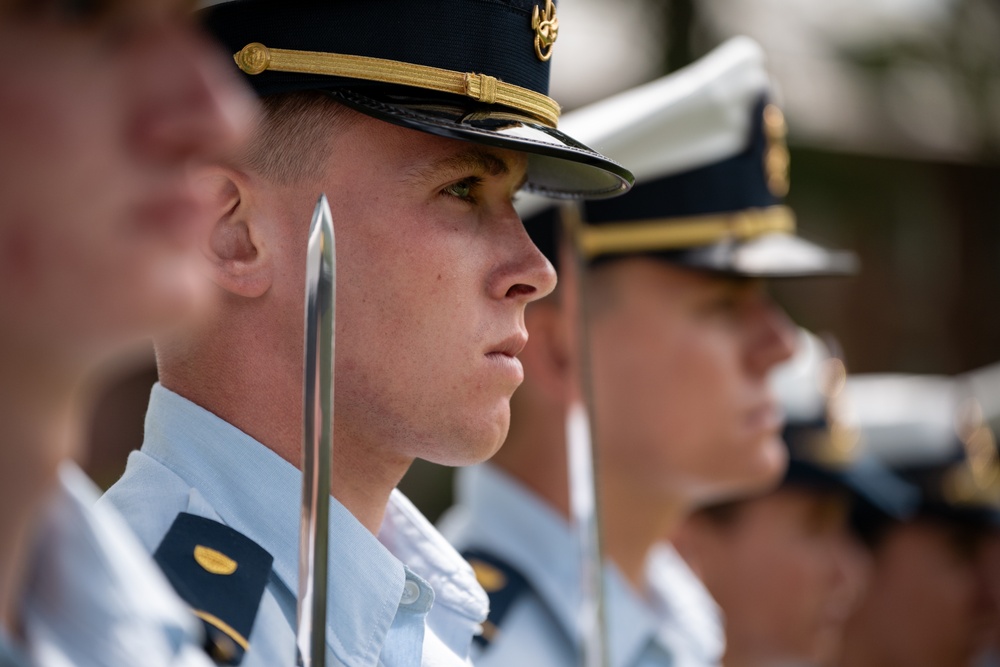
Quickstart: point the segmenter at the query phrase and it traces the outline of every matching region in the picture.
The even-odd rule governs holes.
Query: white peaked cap
[[[891,374],[865,374],[848,377],[847,389],[853,413],[864,440],[867,451],[887,465],[895,467],[930,465],[947,460],[960,446],[956,420],[964,394],[952,379],[946,376]]]
[[[711,164],[735,155],[747,148],[751,138],[752,109],[770,89],[770,80],[765,65],[766,58],[760,45],[750,38],[741,36],[730,39],[693,64],[656,80],[565,114],[559,122],[559,129],[628,167],[636,177],[636,184]],[[534,196],[523,196],[518,203],[518,212],[526,218],[552,205],[552,200]]]

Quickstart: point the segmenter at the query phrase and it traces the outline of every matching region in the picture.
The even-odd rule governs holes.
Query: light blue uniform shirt
[[[118,514],[111,507],[96,507],[99,491],[81,471],[70,463],[61,468],[58,488],[41,520],[19,609],[23,637],[15,647],[6,636],[0,649],[0,665],[59,667],[210,667],[212,663],[201,650],[202,637],[200,623],[191,615]]]
[[[581,582],[578,548],[568,523],[542,500],[493,465],[486,464],[458,471],[456,505],[445,515],[440,528],[459,550],[478,549],[506,562],[528,580],[530,590],[520,594],[503,619],[494,641],[474,658],[477,666],[544,665],[548,667],[575,667],[581,663],[576,650],[580,640],[579,618]],[[667,543],[654,550],[647,564],[647,585],[641,599],[613,564],[606,565],[605,584],[611,667],[702,667],[719,664],[725,647],[720,610],[695,575]]]
[[[240,667],[277,667],[294,665],[294,637],[301,485],[300,471],[242,431],[157,383],[153,390],[145,424],[145,439],[141,451],[131,453],[125,473],[103,498],[118,508],[150,551],[155,550],[180,511],[220,521],[251,539],[274,556],[273,568],[249,640],[250,647]],[[469,566],[400,492],[393,492],[377,539],[338,501],[331,498],[327,644],[329,665],[406,667],[467,665],[472,637],[487,614],[488,601]]]

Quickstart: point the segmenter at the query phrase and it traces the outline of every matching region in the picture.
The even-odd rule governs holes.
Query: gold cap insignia
[[[775,104],[767,104],[763,113],[764,130],[767,141],[767,146],[764,156],[764,165],[768,188],[773,195],[780,198],[784,197],[788,194],[790,186],[789,174],[790,156],[786,141],[787,127],[782,111]]]
[[[960,408],[956,429],[963,446],[965,455],[964,460],[957,464],[948,472],[945,482],[944,495],[949,502],[960,505],[1000,506],[1000,464],[995,436],[984,421],[981,408],[977,402],[970,399]]]
[[[259,74],[268,69],[271,63],[271,57],[270,50],[264,45],[258,42],[254,42],[247,45],[234,55],[234,59],[241,70],[248,74],[254,75]]]
[[[559,25],[556,15],[553,0],[546,0],[545,10],[541,13],[538,4],[533,8],[532,27],[535,32],[534,46],[537,57],[544,62],[551,58],[553,46],[558,37]]]
[[[194,559],[201,567],[212,574],[223,575],[231,575],[236,571],[238,566],[237,562],[219,551],[200,545],[196,545],[194,551]]]
[[[495,592],[505,587],[507,582],[504,574],[499,569],[480,560],[470,560],[470,564],[473,569],[478,582],[487,593]]]
[[[820,368],[818,380],[818,389],[825,399],[827,428],[816,433],[805,441],[800,455],[821,465],[836,469],[843,469],[855,464],[862,454],[860,438],[860,434],[856,428],[851,426],[847,414],[849,407],[844,394],[847,378],[847,370],[843,361],[836,357],[830,357],[824,361]]]

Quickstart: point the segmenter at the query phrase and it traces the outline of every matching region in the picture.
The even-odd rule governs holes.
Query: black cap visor
[[[772,233],[749,240],[727,239],[714,244],[681,250],[654,253],[659,258],[684,267],[742,277],[774,279],[852,275],[858,272],[858,258],[850,251],[832,251],[793,234],[781,233]]]
[[[459,106],[454,104],[396,96],[375,98],[349,89],[333,89],[326,92],[341,103],[362,113],[386,122],[448,138],[477,143],[526,153],[529,157],[526,190],[549,197],[567,199],[596,199],[612,197],[625,193],[632,186],[633,176],[627,169],[567,136],[558,130],[533,121],[512,111]]]
[[[862,458],[848,466],[839,469],[814,464],[792,458],[782,485],[810,488],[839,489],[849,492],[864,508],[889,519],[902,520],[910,518],[916,512],[920,497],[919,491],[873,459]]]

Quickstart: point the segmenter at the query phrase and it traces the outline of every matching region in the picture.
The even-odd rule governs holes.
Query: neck
[[[198,341],[219,341],[192,346],[158,345],[158,373],[163,386],[183,396],[248,434],[297,468],[301,468],[303,425],[301,348],[276,354],[274,350],[288,348],[252,333],[235,341],[230,321],[230,331],[199,332]],[[413,461],[394,454],[384,444],[370,441],[360,429],[351,429],[340,416],[335,404],[333,439],[334,446],[331,476],[331,494],[373,534],[378,534],[390,495]]]
[[[414,460],[394,452],[390,443],[375,443],[367,439],[361,434],[354,434],[339,424],[335,414],[333,469],[331,475],[331,486],[334,497],[348,509],[368,530],[377,535],[382,524],[390,496]]]
[[[602,525],[606,553],[616,564],[637,592],[644,593],[646,586],[646,563],[650,550],[674,535],[691,508],[679,497],[665,497],[660,494],[646,492],[635,484],[634,480],[621,478],[609,472],[603,475],[601,486]]]
[[[650,550],[673,534],[688,513],[689,507],[679,499],[670,499],[643,492],[632,479],[621,479],[605,470],[599,470],[601,522],[605,555],[614,562],[639,595],[646,589],[645,566]],[[512,421],[511,433],[493,462],[517,479],[544,500],[568,521],[572,519],[570,514],[568,472],[563,419],[553,420],[550,414],[558,414],[558,410],[545,410],[543,405],[536,414],[528,415],[526,406]],[[614,447],[601,446],[612,452]]]
[[[5,370],[0,376],[0,509],[0,624],[13,636],[19,636],[18,609],[23,584],[27,579],[36,528],[47,501],[56,485],[59,464],[76,453],[81,422],[76,399],[79,372],[68,370],[71,365],[44,355],[25,355],[23,347],[0,345],[0,366]]]

